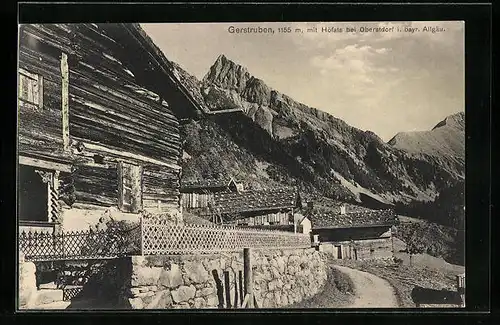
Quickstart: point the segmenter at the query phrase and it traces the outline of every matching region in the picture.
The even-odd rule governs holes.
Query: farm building
[[[211,202],[213,201],[215,193],[226,192],[242,192],[244,188],[243,184],[231,178],[227,179],[208,179],[191,181],[182,180],[180,190],[182,197],[182,207],[189,211],[197,211],[206,210]]]
[[[311,221],[308,217],[303,215],[300,213],[294,213],[294,232],[300,232],[306,234],[310,234],[312,229],[312,225]]]
[[[180,139],[178,119],[197,112],[196,102],[175,76],[170,63],[137,24],[42,24],[20,26],[18,132],[19,166],[18,173],[20,226],[39,229],[53,229],[62,224],[65,229],[84,228],[97,221],[103,209],[114,207],[119,218],[134,219],[142,209],[151,212],[180,212]]]
[[[333,213],[327,210],[315,209],[309,213],[312,223],[312,234],[317,236],[321,244],[320,248],[325,251],[330,251],[336,259],[360,259],[383,258],[392,257],[392,234],[391,229],[397,220],[396,216],[392,210],[368,210],[344,213]]]
[[[300,195],[295,189],[283,188],[276,189],[252,190],[241,192],[236,192],[216,193],[214,196],[214,208],[217,214],[222,218],[222,222],[228,224],[236,224],[244,226],[292,226],[293,230],[294,220],[294,214],[301,205]]]

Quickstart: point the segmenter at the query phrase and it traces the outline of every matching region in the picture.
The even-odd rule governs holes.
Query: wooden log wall
[[[214,195],[213,193],[209,194],[193,193],[182,193],[182,204],[183,208],[190,209],[204,208],[208,207],[209,202],[213,201]]]
[[[43,108],[34,107],[33,105],[26,105],[21,101],[19,102],[18,117],[19,124],[18,141],[20,151],[40,152],[47,155],[53,154],[55,155],[63,150],[61,115],[61,94],[60,51],[49,46],[38,39],[25,32],[30,27],[21,29],[19,53],[19,67],[31,73],[37,74],[43,78]]]
[[[248,217],[234,221],[238,224],[257,225],[272,224],[270,223],[281,225],[287,225],[291,222],[289,220],[290,212],[278,212],[274,213],[270,213],[263,215]]]
[[[75,194],[76,203],[96,204],[102,206],[114,206],[118,205],[118,181],[117,166],[115,165],[108,166],[86,165],[78,165],[73,173],[73,183]]]
[[[74,196],[77,203],[89,203],[104,206],[115,206],[119,203],[117,164],[120,160],[142,165],[142,203],[144,208],[165,210],[180,205],[179,181],[180,137],[178,120],[169,108],[162,104],[162,99],[153,95],[137,84],[131,67],[123,65],[120,59],[129,54],[123,45],[132,42],[110,37],[103,28],[94,24],[47,24],[43,25],[25,25],[21,26],[19,67],[43,77],[43,109],[19,106],[19,147],[21,153],[31,152],[44,157],[51,153],[53,157],[69,157],[77,167],[73,173],[62,178],[61,188],[72,188],[65,196]],[[74,154],[63,150],[63,125],[66,117],[68,121],[70,143],[80,142],[92,144],[107,149],[105,153],[89,150]],[[68,116],[62,115],[63,97],[62,74],[61,67],[67,67],[60,61],[64,53],[67,58],[68,75]],[[105,158],[101,164],[92,162],[92,156],[97,153]],[[131,37],[125,32],[120,37]],[[151,160],[159,161],[156,166]]]
[[[150,165],[146,165],[143,169],[143,206],[145,210],[165,212],[172,208],[180,207],[180,194],[179,190],[180,182],[179,171],[168,168],[169,167]]]

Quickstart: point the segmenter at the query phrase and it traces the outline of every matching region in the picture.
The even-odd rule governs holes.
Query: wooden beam
[[[231,302],[230,290],[230,286],[229,271],[224,271],[224,283],[226,302],[226,308],[230,308],[229,309],[232,307]]]
[[[239,297],[240,305],[242,305],[243,304],[244,296],[243,277],[243,273],[242,270],[240,270],[238,271],[239,279]]]
[[[244,284],[245,294],[249,296],[248,305],[249,308],[253,308],[254,306],[253,291],[253,276],[251,258],[251,249],[249,248],[244,248],[243,252],[244,262]]]
[[[41,109],[45,108],[44,107],[44,88],[43,84],[44,79],[42,75],[39,75],[38,78],[38,97],[39,95],[38,102],[38,107]]]
[[[63,145],[64,151],[68,151],[70,143],[69,138],[69,77],[68,58],[66,53],[62,53],[61,58],[61,72],[62,84],[61,103],[62,129]]]
[[[20,165],[24,165],[41,168],[53,170],[56,170],[64,172],[71,172],[71,166],[69,165],[62,164],[39,159],[23,156],[19,156],[19,163]]]
[[[132,153],[119,150],[112,149],[101,145],[93,144],[89,142],[82,142],[84,148],[93,151],[107,153],[112,154],[116,156],[124,158],[128,158],[157,165],[168,167],[175,170],[180,170],[181,166],[168,163],[152,158],[147,157],[142,155]]]

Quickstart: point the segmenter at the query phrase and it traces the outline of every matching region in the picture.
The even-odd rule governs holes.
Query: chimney
[[[340,208],[340,213],[341,215],[346,214],[346,207],[345,205],[341,205]]]

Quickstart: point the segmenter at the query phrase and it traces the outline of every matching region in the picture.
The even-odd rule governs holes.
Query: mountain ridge
[[[388,141],[388,144],[398,149],[404,150],[410,153],[417,154],[425,154],[437,157],[441,159],[445,158],[458,164],[464,164],[465,156],[465,112],[459,112],[448,116],[438,123],[435,127],[430,130],[424,131],[402,132],[395,135],[392,139]]]
[[[374,132],[360,130],[329,114],[296,101],[266,85],[264,81],[250,74],[247,68],[234,62],[220,54],[201,81],[194,82],[194,78],[176,64],[178,72],[191,82],[188,86],[202,102],[200,104],[214,112],[230,108],[241,108],[241,114],[220,114],[209,119],[194,121],[184,127],[184,133],[188,144],[184,148],[190,159],[183,161],[184,177],[194,178],[211,172],[209,166],[220,168],[220,173],[245,179],[254,186],[267,186],[271,184],[298,184],[309,191],[328,194],[359,200],[360,192],[368,192],[392,202],[433,201],[442,190],[457,184],[465,166],[459,161],[453,161],[423,152],[417,154],[384,142]],[[202,129],[211,130],[211,139],[203,138],[205,153],[193,137]],[[221,143],[215,140],[215,134],[230,150],[224,151]]]

